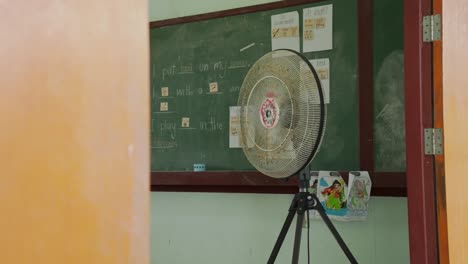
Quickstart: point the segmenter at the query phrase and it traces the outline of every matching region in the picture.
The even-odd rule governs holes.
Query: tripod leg
[[[296,227],[295,234],[295,238],[294,243],[292,260],[292,264],[298,264],[299,260],[299,256],[300,250],[301,240],[302,228],[304,217],[304,211],[301,212],[299,211],[298,210]]]
[[[336,229],[326,213],[325,210],[320,202],[316,196],[312,198],[317,201],[315,206],[321,217],[324,221],[336,240],[347,257],[351,264],[358,264],[357,260],[354,257],[344,241]]]
[[[267,264],[274,264],[280,249],[284,241],[285,237],[294,218],[294,216],[296,212],[297,202],[297,196],[298,198],[297,194],[293,199],[293,200],[289,209],[289,212],[287,217],[284,223],[276,242],[268,260]]]

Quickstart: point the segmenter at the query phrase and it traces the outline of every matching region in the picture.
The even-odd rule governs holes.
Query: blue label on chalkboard
[[[196,172],[205,171],[205,164],[194,164],[193,166],[193,170]]]

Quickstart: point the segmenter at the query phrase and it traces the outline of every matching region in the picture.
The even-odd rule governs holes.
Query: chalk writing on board
[[[226,62],[218,61],[219,62],[215,62],[213,65],[213,70],[216,71],[223,71],[226,67]]]
[[[177,88],[176,91],[176,95],[179,96],[193,96],[195,92],[191,85],[187,85],[183,88]]]
[[[229,88],[229,92],[232,93],[236,93],[240,91],[240,86],[232,86]]]
[[[179,67],[179,71],[176,73],[181,74],[192,74],[193,72],[193,67],[190,63],[190,65],[182,65]]]
[[[242,52],[254,46],[255,44],[256,43],[252,43],[240,49],[240,52]]]
[[[199,64],[198,67],[198,71],[201,72],[205,72],[209,71],[209,64]]]
[[[224,78],[226,74],[227,68],[227,62],[219,61],[218,61],[213,64],[213,71],[217,73],[219,78]]]
[[[170,76],[174,76],[176,73],[176,65],[171,65],[171,66],[163,68],[162,71],[162,79],[164,80],[166,79]]]
[[[174,114],[178,112],[173,111],[155,111],[157,112],[153,112],[153,114]]]
[[[249,66],[250,66],[248,62],[249,61],[243,60],[233,60],[235,61],[230,61],[228,68],[231,69],[241,68],[245,68]]]
[[[152,149],[165,149],[176,148],[177,146],[177,142],[175,141],[160,141],[155,144],[157,145],[152,146]]]
[[[176,134],[176,122],[172,121],[165,120],[158,123],[158,128],[153,132],[156,132],[156,135],[155,140],[152,147],[154,149],[164,149],[173,148],[177,147]]]
[[[176,123],[174,122],[172,122],[165,120],[164,121],[160,123],[160,127],[159,129],[161,133],[162,134],[168,131],[174,133],[174,138],[175,136]]]
[[[213,132],[218,131],[222,131],[223,129],[223,122],[218,121],[215,117],[210,117],[209,120],[206,120],[200,121],[200,130],[203,131]]]

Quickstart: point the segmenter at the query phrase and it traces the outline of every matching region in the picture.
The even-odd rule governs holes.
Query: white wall
[[[287,214],[292,195],[264,194],[176,193],[152,193],[152,225],[151,234],[152,264],[257,264],[266,262]],[[360,264],[400,264],[409,263],[409,253],[406,198],[371,197],[369,219],[365,221],[351,222],[333,222]],[[348,262],[324,223],[318,220],[311,220],[311,255],[314,263],[340,264]],[[295,222],[292,228],[278,257],[277,263],[290,263]],[[303,229],[301,263],[306,260],[306,229]]]

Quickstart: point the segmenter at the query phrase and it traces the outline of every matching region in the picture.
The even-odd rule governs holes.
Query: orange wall
[[[468,76],[467,72],[468,66],[468,10],[466,6],[466,1],[458,0],[443,1],[443,79],[445,151],[446,187],[448,228],[450,263],[468,263],[468,177],[467,173],[468,169]]]
[[[148,263],[149,159],[149,100],[147,3],[143,0],[106,0],[94,1],[84,0],[64,1],[46,0],[36,1],[16,0],[0,2],[0,148],[0,263],[68,263],[90,264],[95,263]]]

